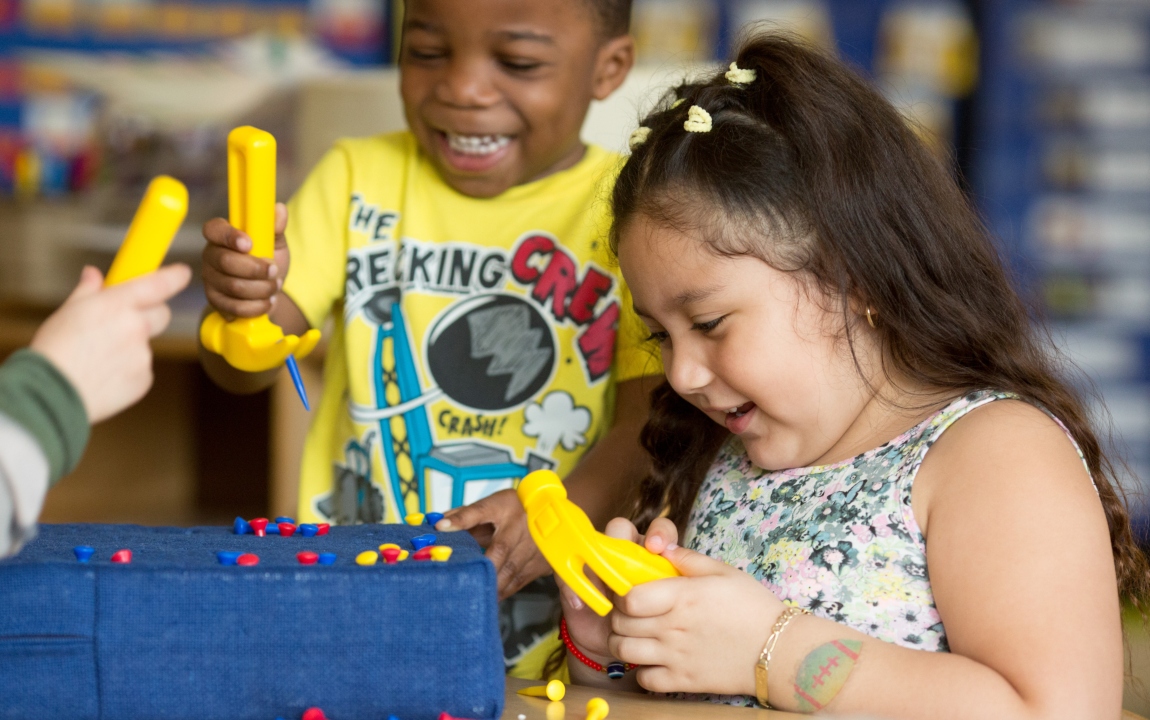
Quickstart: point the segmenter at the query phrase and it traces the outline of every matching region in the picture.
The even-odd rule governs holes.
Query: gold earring
[[[877,311],[872,314],[872,310],[868,305],[865,309],[865,313],[868,323],[872,329],[877,329],[873,316],[877,315]]]

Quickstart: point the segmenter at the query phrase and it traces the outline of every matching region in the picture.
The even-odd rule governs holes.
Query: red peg
[[[111,558],[111,562],[126,564],[131,562],[132,556],[131,550],[127,549],[121,549],[114,553]]]
[[[269,522],[268,518],[256,518],[249,521],[249,525],[252,527],[254,534],[258,537],[266,537],[266,528]]]
[[[317,535],[320,536],[328,534],[331,527],[329,523],[321,523],[317,525]]]
[[[296,525],[286,522],[282,522],[277,524],[282,537],[291,537],[296,531]]]
[[[307,708],[303,714],[302,720],[327,720],[325,715],[321,709],[317,707]]]
[[[257,555],[250,553],[241,554],[237,559],[237,565],[244,566],[254,566],[259,563],[259,559]]]
[[[302,551],[296,554],[297,560],[300,564],[307,565],[317,564],[318,558],[318,553],[311,551]]]
[[[429,546],[421,549],[413,553],[412,558],[415,560],[430,560],[431,556],[431,547]]]
[[[397,563],[401,550],[397,548],[385,548],[381,553],[384,559],[387,564],[393,564]]]

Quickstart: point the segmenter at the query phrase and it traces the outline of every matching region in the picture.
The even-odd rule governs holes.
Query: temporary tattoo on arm
[[[801,712],[814,712],[822,709],[832,701],[844,686],[855,666],[862,648],[861,641],[843,639],[829,642],[814,649],[803,660],[798,671],[794,685],[796,701]]]

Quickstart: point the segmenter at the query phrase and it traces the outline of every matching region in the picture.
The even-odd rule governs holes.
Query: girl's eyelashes
[[[646,342],[653,342],[658,344],[662,344],[668,340],[669,334],[664,331],[650,331],[646,339]]]
[[[693,323],[692,329],[700,331],[706,334],[713,330],[724,320],[726,316],[721,316],[710,321]]]

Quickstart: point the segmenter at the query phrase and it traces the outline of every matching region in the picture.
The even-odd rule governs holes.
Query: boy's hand
[[[172,315],[165,302],[186,287],[192,275],[188,266],[178,264],[104,290],[102,273],[92,267],[85,267],[77,286],[65,303],[44,322],[33,338],[31,348],[48,358],[72,384],[80,395],[91,423],[96,423],[121,411],[141,399],[152,384],[152,356],[149,339],[161,333],[167,326]]]
[[[515,490],[509,489],[497,492],[473,504],[449,511],[436,527],[440,530],[468,530],[486,550],[486,556],[494,565],[497,571],[499,600],[510,596],[535,579],[551,572],[550,567],[539,551],[529,532],[525,512]]]
[[[251,237],[229,224],[225,218],[210,219],[203,227],[203,234],[207,242],[203,254],[203,276],[206,295],[210,304],[228,319],[236,317],[256,317],[270,312],[289,268],[290,256],[284,233],[287,222],[287,208],[283,203],[276,203],[274,260],[251,256],[252,242]]]

